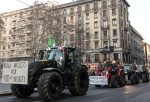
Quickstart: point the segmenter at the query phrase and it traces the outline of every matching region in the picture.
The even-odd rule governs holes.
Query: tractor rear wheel
[[[48,72],[50,73],[45,73],[41,75],[38,83],[38,91],[39,95],[42,100],[47,100],[45,101],[49,100],[52,101],[59,98],[62,92],[63,88],[63,82],[62,78],[60,74],[56,72]]]
[[[34,87],[31,85],[22,85],[16,84],[12,84],[11,87],[12,94],[19,98],[25,98],[30,96],[34,91]]]
[[[25,98],[30,96],[34,91],[35,83],[32,81],[34,80],[33,77],[33,72],[30,71],[28,76],[30,77],[28,77],[29,83],[28,85],[15,84],[11,84],[11,88],[10,86],[12,94],[19,98]]]
[[[119,86],[121,87],[125,86],[126,82],[125,75],[122,73],[121,72],[119,79]]]
[[[119,84],[116,76],[114,75],[113,74],[110,80],[110,83],[112,88],[117,88]]]
[[[136,77],[135,73],[134,75],[133,73],[130,77],[130,80],[132,85],[136,84],[136,79],[137,81]]]
[[[69,89],[70,93],[72,93],[74,95],[82,95],[86,94],[87,90],[88,92],[89,82],[89,78],[88,73],[86,69],[87,68],[84,68],[83,66],[76,72],[74,81],[71,85],[70,87],[69,85]]]

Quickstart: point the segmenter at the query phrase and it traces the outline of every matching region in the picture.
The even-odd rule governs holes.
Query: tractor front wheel
[[[56,72],[48,72],[50,73],[45,73],[41,75],[38,83],[38,91],[39,95],[42,100],[47,100],[45,101],[49,100],[52,101],[59,98],[63,90],[63,82],[62,78],[60,74]]]
[[[74,81],[71,85],[70,87],[69,85],[69,89],[70,93],[72,93],[74,95],[82,95],[86,94],[87,90],[88,92],[89,82],[89,78],[87,70],[83,67],[82,67],[76,72]]]

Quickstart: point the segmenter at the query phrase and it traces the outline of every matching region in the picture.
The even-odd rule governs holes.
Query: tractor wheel
[[[136,84],[139,84],[140,82],[140,74],[138,72],[136,75]]]
[[[74,95],[82,95],[86,94],[87,90],[88,92],[89,82],[89,78],[87,70],[83,67],[82,67],[76,72],[74,81],[69,87],[70,94],[71,93]]]
[[[113,75],[110,80],[111,87],[113,88],[117,88],[119,84],[116,76],[114,75]]]
[[[134,75],[133,73],[130,77],[130,80],[132,85],[136,84],[136,79],[137,81],[136,77],[135,73]]]
[[[11,87],[12,94],[19,98],[25,98],[30,96],[34,91],[34,87],[33,87],[30,85],[22,85],[16,84],[12,84]]]
[[[10,86],[12,94],[19,98],[25,98],[30,96],[34,91],[34,86],[35,86],[33,82],[32,84],[33,79],[32,74],[33,76],[33,72],[29,72],[29,77],[28,78],[29,82],[32,82],[28,84],[30,85],[13,84],[11,84],[11,88]]]
[[[101,85],[95,85],[95,87],[101,87]]]
[[[146,81],[146,75],[144,74],[142,74],[142,82],[145,83]]]
[[[126,82],[125,76],[122,72],[120,75],[119,83],[118,81],[120,87],[121,87],[125,86]]]
[[[49,100],[52,101],[59,98],[63,90],[63,82],[62,78],[60,74],[56,72],[48,72],[50,73],[45,73],[40,76],[38,84],[38,89],[37,87],[39,95],[42,100],[47,100],[45,101]]]
[[[146,73],[146,81],[148,84],[149,80],[149,73]]]

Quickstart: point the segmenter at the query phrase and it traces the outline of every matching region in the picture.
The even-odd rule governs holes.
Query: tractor
[[[109,62],[104,65],[102,65],[98,68],[97,68],[96,72],[96,76],[106,76],[108,81],[108,86],[112,87],[113,88],[117,88],[118,86],[122,87],[125,86],[126,82],[125,84],[125,75],[123,69],[124,68],[120,65],[119,67],[117,64],[113,63],[113,64]],[[101,85],[96,85],[94,86],[98,87]]]
[[[141,76],[140,77],[143,83],[148,83],[149,81],[149,71],[148,73],[149,67],[148,69],[147,65],[138,65],[138,67],[140,70],[140,74]]]
[[[48,100],[52,101],[57,99],[60,98],[61,95],[63,90],[67,88],[68,90],[69,88],[70,93],[77,96],[84,95],[85,95],[88,90],[89,84],[89,78],[86,66],[81,64],[78,48],[68,47],[54,47],[56,48],[52,48],[49,52],[48,50],[46,54],[47,55],[47,59],[39,60],[34,61],[29,63],[28,68],[28,83],[27,85],[15,84],[11,84],[11,88],[12,94],[19,98],[24,98],[28,97],[33,93],[35,88],[37,88],[37,90],[41,99],[46,101]]]
[[[140,75],[141,77],[140,72],[140,70],[138,68],[136,64],[125,64],[124,66],[124,70],[126,78],[126,82],[128,83],[129,81],[132,85],[136,84],[139,84],[140,80]]]

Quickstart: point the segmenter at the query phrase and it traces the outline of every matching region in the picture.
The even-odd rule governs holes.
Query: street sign
[[[89,76],[89,83],[93,85],[108,85],[108,80],[106,76]]]
[[[19,62],[3,62],[3,70],[2,79],[2,83],[15,84],[27,84],[28,82],[28,61],[21,61]]]

